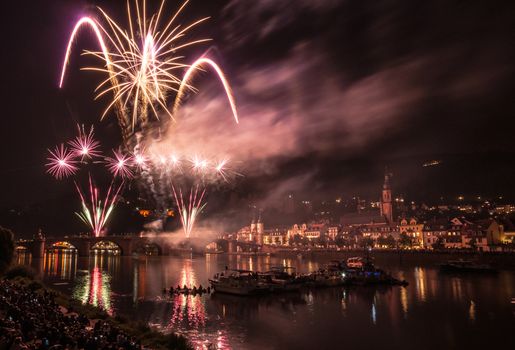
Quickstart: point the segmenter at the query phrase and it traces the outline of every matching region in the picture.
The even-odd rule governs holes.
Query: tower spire
[[[393,223],[393,218],[392,197],[390,183],[390,179],[392,175],[389,171],[387,165],[385,168],[383,188],[382,191],[380,211],[381,209],[381,215],[384,216],[388,223]]]

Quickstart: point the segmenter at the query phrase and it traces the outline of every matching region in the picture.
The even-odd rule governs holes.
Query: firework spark
[[[216,172],[223,178],[223,180],[227,182],[227,170],[226,166],[228,162],[228,159],[225,158],[218,162],[215,168]]]
[[[107,166],[111,173],[115,176],[119,176],[123,178],[132,178],[134,174],[130,166],[131,158],[119,151],[113,150],[114,158],[106,157]]]
[[[206,175],[207,172],[209,168],[209,163],[207,159],[204,159],[199,157],[195,155],[191,160],[191,164],[192,170],[196,173],[200,175]]]
[[[175,187],[172,183],[172,189],[175,200],[178,207],[181,220],[186,238],[190,237],[194,227],[196,221],[198,216],[202,211],[207,203],[203,203],[203,198],[204,200],[206,189],[200,189],[199,184],[190,189],[189,199],[185,202],[183,194],[181,189],[179,187],[179,192],[178,194]]]
[[[94,186],[91,176],[89,176],[89,197],[87,201],[86,198],[87,198],[76,182],[75,183],[76,189],[81,199],[82,211],[75,213],[83,222],[91,228],[95,237],[99,237],[102,233],[115,206],[118,195],[123,185],[123,181],[120,185],[116,186],[112,183],[109,187],[106,196],[101,200],[98,188]]]
[[[137,168],[141,170],[141,169],[145,168],[149,160],[148,159],[143,152],[137,152],[139,153],[135,153],[132,158],[133,162],[133,164],[137,166]]]
[[[72,45],[79,30],[83,25],[89,25],[95,33],[96,37],[101,48],[104,59],[109,70],[110,76],[114,77],[115,73],[112,67],[109,51],[105,43],[104,39],[102,35],[102,30],[100,25],[93,19],[89,17],[81,17],[75,25],[69,39],[65,55],[62,69],[59,84],[59,88],[62,88],[66,72],[66,68],[70,59],[71,49],[72,51]]]
[[[65,148],[64,144],[59,145],[61,146],[56,146],[53,151],[49,149],[48,150],[51,156],[46,159],[49,161],[46,165],[48,167],[47,172],[56,178],[61,179],[69,176],[74,174],[79,168],[75,165],[76,161],[74,159],[74,152],[69,150]]]
[[[212,67],[216,73],[222,84],[224,88],[229,101],[230,106],[236,123],[239,123],[238,113],[237,112],[236,105],[232,91],[226,77],[220,67],[212,60],[206,57],[202,57],[198,59],[189,67],[184,76],[177,92],[173,108],[172,114],[175,115],[180,104],[186,88],[191,88],[188,84],[193,77],[196,71],[201,70],[200,67],[207,65]]]
[[[94,131],[92,125],[89,132],[85,132],[84,125],[81,126],[77,125],[78,129],[78,136],[74,139],[67,143],[70,145],[71,149],[76,157],[81,157],[81,162],[86,158],[90,158],[99,157],[102,153],[99,151],[100,143],[94,139]]]

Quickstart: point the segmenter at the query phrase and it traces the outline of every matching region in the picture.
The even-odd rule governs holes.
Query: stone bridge
[[[63,248],[76,249],[78,256],[89,256],[93,250],[97,249],[99,250],[106,249],[114,249],[118,250],[119,254],[127,256],[136,253],[140,253],[148,251],[157,252],[158,255],[169,255],[172,248],[167,242],[167,237],[153,237],[123,236],[87,237],[74,237],[56,238],[38,238],[31,240],[20,240],[16,242],[16,247],[25,247],[31,253],[34,258],[43,257],[46,250],[57,248]]]
[[[216,243],[216,251],[222,251],[226,253],[235,254],[242,252],[257,252],[261,251],[262,246],[252,242],[247,242],[235,240],[219,239],[212,243]]]
[[[149,252],[159,255],[169,255],[173,251],[185,251],[185,248],[172,247],[168,242],[168,237],[159,235],[152,237],[126,236],[85,237],[74,236],[61,238],[36,238],[32,240],[20,240],[16,242],[16,246],[26,248],[32,255],[35,258],[43,257],[46,250],[62,248],[75,250],[79,256],[89,256],[94,250],[116,250],[120,255],[129,256],[135,253],[145,253]],[[262,247],[256,243],[222,239],[218,239],[212,243],[216,246],[215,250],[231,254],[247,252],[258,252],[262,251]],[[204,253],[203,250],[196,253]]]

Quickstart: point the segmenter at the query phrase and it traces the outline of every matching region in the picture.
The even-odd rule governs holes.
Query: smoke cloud
[[[189,96],[183,104],[176,124],[171,123],[156,147],[217,159],[229,158],[232,167],[247,178],[255,179],[263,205],[274,202],[285,193],[291,191],[316,190],[319,182],[337,181],[346,176],[342,169],[334,167],[330,160],[371,156],[375,149],[380,158],[386,151],[413,154],[440,151],[438,142],[420,137],[426,144],[420,145],[418,134],[426,130],[426,135],[441,131],[432,126],[435,119],[441,121],[449,115],[430,115],[428,107],[436,101],[467,101],[483,94],[503,79],[507,70],[505,64],[493,65],[486,64],[497,59],[495,49],[479,53],[464,64],[471,48],[467,42],[450,42],[430,50],[419,47],[394,55],[384,55],[385,47],[390,47],[392,42],[383,42],[398,29],[402,12],[386,6],[371,6],[369,22],[366,28],[365,44],[370,46],[370,54],[385,56],[364,69],[352,59],[337,61],[335,57],[353,56],[354,52],[341,53],[356,44],[336,41],[330,44],[341,48],[328,47],[327,42],[312,34],[295,36],[276,57],[263,61],[255,60],[229,67],[229,80],[234,90],[240,118],[239,125],[234,123],[228,102],[218,81],[209,72],[201,74],[193,83],[201,92]],[[249,1],[232,0],[222,12],[227,51],[234,53],[249,47],[255,52],[261,40],[270,40],[297,26],[307,16],[325,16],[341,7],[339,1]],[[328,29],[329,25],[319,27],[330,37],[336,29]],[[356,57],[371,60],[362,52],[355,52]],[[328,173],[338,173],[339,176],[321,177]],[[337,29],[344,34],[346,26]]]

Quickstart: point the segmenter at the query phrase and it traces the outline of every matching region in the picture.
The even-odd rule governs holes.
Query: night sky
[[[188,100],[181,113],[185,121],[181,138],[205,140],[206,147],[217,146],[238,161],[245,176],[237,190],[243,196],[251,194],[264,207],[292,190],[301,198],[349,196],[359,193],[369,197],[378,196],[384,167],[389,166],[394,174],[394,189],[407,197],[422,200],[459,194],[499,196],[515,199],[515,78],[515,2],[456,1],[452,0],[432,1],[258,0],[207,1],[193,0],[179,20],[185,23],[203,16],[211,16],[210,21],[191,32],[190,38],[211,37],[213,44],[189,50],[185,58],[188,63],[211,47],[210,54],[224,69],[233,87],[241,117],[239,126],[231,125],[231,114],[220,87],[212,75],[205,74],[195,83],[201,92]],[[99,74],[80,71],[80,67],[96,63],[93,58],[80,57],[81,49],[97,49],[92,33],[85,28],[77,40],[64,90],[56,88],[68,36],[75,22],[82,14],[94,13],[97,4],[121,22],[125,21],[124,2],[64,1],[14,2],[3,6],[3,40],[2,125],[0,132],[1,183],[0,210],[35,207],[55,213],[42,215],[47,221],[57,214],[72,215],[57,208],[77,206],[72,186],[57,182],[45,173],[46,149],[73,137],[76,123],[94,124],[99,138],[107,147],[116,147],[121,139],[114,115],[101,122],[99,117],[108,100],[93,101],[95,86],[104,78]],[[423,163],[432,159],[443,160],[437,167],[422,167]],[[166,7],[171,14],[179,4],[168,0]],[[148,0],[149,7],[158,6],[158,2]]]

